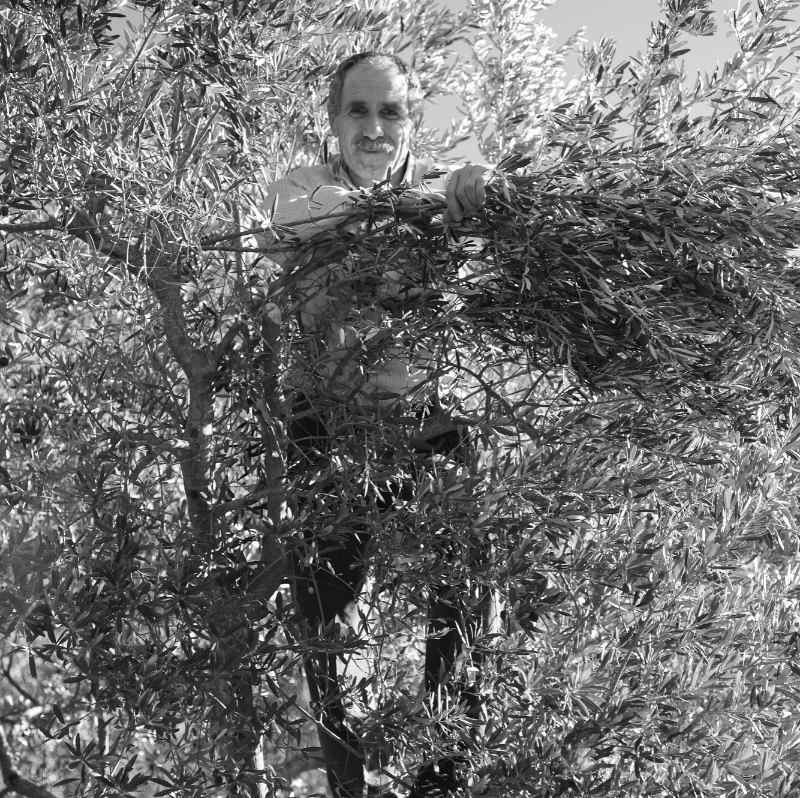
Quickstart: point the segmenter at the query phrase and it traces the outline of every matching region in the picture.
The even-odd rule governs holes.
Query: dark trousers
[[[363,798],[365,754],[363,744],[348,719],[338,677],[339,656],[335,640],[337,624],[353,612],[365,582],[371,537],[364,523],[354,522],[346,529],[335,529],[326,535],[306,535],[293,560],[293,596],[306,628],[306,640],[311,650],[306,655],[305,670],[312,702],[318,719],[321,746],[333,795],[339,798]],[[466,644],[470,646],[482,629],[483,615],[474,611],[475,604],[485,602],[485,597],[470,595],[467,584],[458,581],[432,588],[428,609],[428,638],[426,642],[424,684],[435,710],[441,697],[466,703],[469,713],[479,712],[479,699],[473,686],[448,678],[453,665]],[[302,406],[297,418],[290,424],[290,474],[323,467],[330,451],[329,431],[319,417]],[[445,798],[459,785],[457,755],[421,767],[409,798]],[[425,456],[446,455],[463,460],[468,443],[454,430],[424,442]],[[414,492],[414,477],[410,474],[404,483],[392,485],[383,490],[375,503],[379,512],[388,512],[399,498],[409,498]],[[485,559],[485,552],[477,550],[466,556],[471,566]],[[445,543],[438,556],[451,560],[457,552]]]

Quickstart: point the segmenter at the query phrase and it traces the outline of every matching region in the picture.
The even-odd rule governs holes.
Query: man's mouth
[[[385,139],[373,139],[362,138],[356,145],[356,149],[363,152],[372,153],[391,153],[393,146],[390,142]]]

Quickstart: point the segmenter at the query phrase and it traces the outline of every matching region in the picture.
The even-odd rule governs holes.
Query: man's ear
[[[411,151],[413,152],[415,148],[417,141],[423,122],[422,115],[413,120],[413,124],[411,130],[409,140],[409,146]]]
[[[334,137],[338,138],[338,126],[336,122],[336,118],[329,113],[328,116],[330,128],[332,133]]]

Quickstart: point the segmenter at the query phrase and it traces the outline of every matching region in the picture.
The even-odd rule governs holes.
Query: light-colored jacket
[[[297,387],[315,393],[322,389],[336,396],[348,396],[351,401],[390,406],[416,392],[424,393],[435,369],[437,342],[415,340],[409,334],[413,329],[404,317],[403,303],[391,301],[399,297],[414,296],[423,286],[409,286],[418,279],[400,264],[381,265],[362,261],[351,255],[327,257],[323,236],[320,246],[309,253],[304,276],[298,281],[295,292],[300,305],[298,316],[308,364],[297,363],[290,381]],[[341,224],[356,198],[366,191],[353,185],[339,155],[326,164],[299,168],[268,186],[262,208],[277,228],[274,238],[261,237],[267,256],[284,262],[293,252],[286,242],[304,242]],[[409,156],[403,181],[422,194],[444,194],[454,167],[437,167]],[[280,227],[284,226],[292,232],[282,239]],[[441,172],[437,176],[422,180],[431,171]],[[325,384],[309,385],[314,380]]]

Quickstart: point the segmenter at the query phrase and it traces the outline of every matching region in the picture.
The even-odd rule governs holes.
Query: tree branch
[[[49,231],[65,232],[89,245],[97,252],[112,258],[125,264],[133,274],[137,274],[145,263],[138,247],[129,240],[109,235],[85,209],[75,205],[71,219],[66,224],[43,210],[39,212],[47,214],[47,218],[34,221],[14,223],[8,222],[0,223],[0,232],[13,233],[25,233]]]
[[[20,694],[23,697],[28,701],[35,706],[39,706],[40,702],[30,693],[21,686],[10,674],[10,667],[4,668],[4,675],[9,684],[15,688]]]
[[[416,428],[410,439],[411,444],[416,447],[425,448],[426,444],[431,438],[466,427],[473,427],[481,423],[478,419],[462,416],[452,416],[439,412],[427,417],[423,420],[403,417],[397,420],[404,426],[411,426]]]
[[[211,389],[211,378],[218,367],[213,353],[196,347],[187,332],[179,283],[164,265],[157,265],[151,271],[150,282],[160,306],[166,339],[171,351],[185,374],[189,388],[189,405],[185,430],[188,447],[180,462],[190,517],[201,536],[207,536],[211,533],[214,519],[210,510],[207,454],[208,438],[213,420],[213,393]],[[168,260],[166,249],[162,255],[162,261]]]
[[[228,514],[239,511],[268,498],[271,494],[270,488],[261,488],[241,497],[214,506],[213,509],[215,516],[222,517]]]
[[[276,535],[286,519],[286,468],[285,407],[282,396],[280,381],[283,366],[280,354],[282,308],[272,303],[267,303],[260,311],[263,354],[259,361],[258,376],[259,390],[256,404],[259,410],[258,419],[266,450],[264,461],[266,481],[266,495],[267,513],[271,526],[271,531],[261,536],[261,561],[273,564],[265,570],[272,570],[274,582],[268,588],[274,591],[282,580],[283,572],[274,569],[274,563],[282,562],[283,550],[276,540]],[[262,579],[267,578],[264,572]]]
[[[229,233],[219,236],[214,236],[203,238],[200,242],[203,249],[208,248],[215,244],[262,233],[270,233],[274,232],[274,226],[261,226],[241,230]],[[289,228],[309,224],[313,224],[318,222],[335,218],[341,218],[355,216],[364,216],[356,207],[347,211],[336,212],[321,216],[281,223],[278,228]]]
[[[139,247],[127,239],[114,239],[109,237],[95,220],[83,209],[76,206],[74,210],[74,215],[64,228],[68,233],[92,246],[95,251],[124,263],[133,274],[137,274],[145,264]]]
[[[236,321],[227,331],[220,342],[215,348],[213,356],[215,362],[220,363],[223,359],[230,349],[236,337],[242,329],[244,325],[241,321]]]
[[[61,230],[64,228],[55,220],[42,221],[22,223],[0,223],[0,232],[22,233],[29,232],[35,232],[51,230]]]
[[[243,229],[222,235],[205,237],[200,240],[202,250],[229,251],[250,251],[251,248],[235,248],[230,250],[216,245],[241,238],[266,233],[274,234],[276,228],[289,230],[294,227],[316,224],[334,219],[368,219],[364,206],[355,205],[347,210],[285,222],[274,226],[270,225]],[[446,205],[445,199],[425,198],[424,207],[400,203],[385,203],[386,216],[402,214],[402,221],[409,222],[425,220],[445,209]],[[261,247],[256,251],[279,251],[283,248],[290,250],[296,249],[299,242],[284,242],[277,240],[268,247]],[[325,226],[320,228],[320,232],[331,232],[336,226]],[[385,231],[386,226],[369,230],[370,234],[376,230]]]
[[[11,759],[8,739],[1,725],[0,728],[0,771],[6,786],[2,794],[11,792],[26,798],[56,798],[53,794],[46,789],[22,777]]]
[[[150,247],[147,259],[143,255],[141,247],[129,240],[111,237],[86,210],[75,204],[71,218],[64,226],[54,219],[14,226],[20,232],[47,229],[62,230],[86,243],[97,252],[125,264],[131,273],[137,274],[148,264],[148,282],[159,303],[168,345],[186,376],[190,391],[189,408],[185,432],[188,445],[181,464],[190,518],[201,536],[210,534],[214,519],[209,508],[208,468],[206,458],[208,434],[213,417],[213,397],[211,392],[210,379],[218,366],[214,354],[196,347],[187,333],[179,282],[170,266],[176,266],[181,256],[181,248],[167,236],[162,234],[159,247]]]

